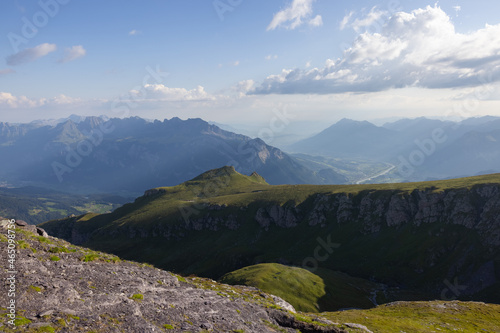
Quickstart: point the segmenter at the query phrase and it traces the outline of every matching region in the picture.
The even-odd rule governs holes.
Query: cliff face
[[[282,205],[262,202],[254,214],[249,207],[240,207],[240,212],[221,214],[228,206],[204,204],[202,209],[188,218],[181,220],[182,224],[173,226],[158,226],[163,232],[169,235],[175,234],[175,230],[210,230],[217,231],[221,228],[238,229],[238,222],[244,219],[248,212],[252,213],[253,219],[262,228],[266,230],[272,225],[282,228],[293,228],[304,222],[311,226],[325,227],[330,224],[342,225],[357,222],[362,223],[362,228],[358,231],[364,234],[375,234],[386,228],[398,228],[408,224],[418,227],[435,223],[461,226],[478,233],[484,245],[493,250],[500,246],[500,186],[494,185],[475,186],[469,190],[465,189],[456,189],[437,192],[432,190],[422,191],[416,190],[408,194],[392,191],[373,191],[356,194],[318,194],[311,198],[312,205],[308,202],[296,206],[292,204]],[[160,194],[162,190],[146,190],[145,197]],[[147,230],[138,231],[142,237],[152,236]],[[79,241],[78,236],[71,241]]]
[[[300,219],[305,218],[311,226],[319,224],[323,226],[327,223],[328,217],[333,215],[333,221],[340,224],[358,221],[363,223],[362,233],[369,234],[380,232],[383,227],[397,228],[407,224],[418,226],[425,224],[439,223],[451,225],[459,225],[477,232],[480,236],[483,244],[492,249],[500,246],[500,193],[498,185],[485,185],[483,186],[476,186],[471,189],[449,190],[441,192],[425,191],[415,191],[410,194],[405,194],[386,192],[377,192],[361,193],[357,195],[318,195],[311,210],[300,214],[295,213],[296,209],[288,210],[287,213],[293,216],[287,219]],[[272,218],[277,225],[282,223],[283,218]],[[257,215],[256,220],[261,220]]]
[[[280,203],[272,200],[258,200],[228,204],[216,203],[208,199],[194,202],[174,213],[141,223],[100,223],[95,227],[86,226],[76,218],[43,225],[50,234],[62,237],[76,243],[83,243],[136,260],[158,258],[157,253],[162,253],[161,258],[151,260],[162,267],[173,267],[181,272],[208,276],[216,278],[230,271],[259,262],[277,262],[299,266],[313,258],[315,265],[403,288],[415,289],[438,298],[452,281],[462,287],[452,298],[468,298],[500,302],[500,297],[476,296],[500,285],[500,184],[483,184],[465,188],[438,190],[433,189],[408,191],[396,190],[369,190],[347,193],[313,193],[297,204],[292,200]],[[152,200],[165,194],[156,190],[146,192],[144,197],[137,199],[141,208],[141,200]],[[318,246],[326,243],[331,247],[324,250],[328,253],[317,260]],[[138,252],[126,242],[143,245],[148,251]]]

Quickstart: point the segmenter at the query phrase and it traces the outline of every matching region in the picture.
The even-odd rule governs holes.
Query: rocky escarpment
[[[238,229],[241,220],[246,219],[250,211],[254,221],[266,231],[272,225],[282,228],[292,228],[304,222],[311,226],[325,227],[329,224],[344,224],[362,221],[363,228],[359,231],[366,234],[378,233],[384,228],[397,228],[407,224],[418,226],[427,224],[438,223],[462,226],[479,234],[484,245],[494,249],[500,246],[500,186],[495,184],[474,186],[470,189],[454,189],[442,191],[428,190],[418,190],[408,193],[397,191],[367,191],[354,194],[316,194],[297,206],[290,204],[284,205],[260,202],[258,207],[254,212],[249,206],[239,207],[239,211],[223,214],[219,213],[228,209],[228,205],[198,204],[195,213],[177,220],[182,223],[175,225],[159,225],[149,231],[142,228],[136,231],[131,231],[131,237],[138,235],[145,237],[161,235],[167,238],[178,237],[179,231],[192,230],[209,230],[216,231],[222,228]],[[159,189],[146,191],[145,197],[161,194]],[[71,241],[78,243],[78,238]]]
[[[291,219],[304,219],[312,226],[319,224],[323,226],[328,222],[342,224],[357,221],[364,223],[362,232],[367,234],[379,232],[383,228],[388,227],[397,228],[407,224],[418,226],[424,224],[441,223],[451,225],[459,225],[472,230],[477,231],[485,245],[492,248],[497,248],[500,244],[500,186],[495,184],[475,186],[470,189],[456,189],[441,191],[435,191],[431,189],[424,191],[416,190],[410,193],[404,193],[393,191],[378,191],[362,192],[355,195],[337,194],[333,195],[319,194],[315,197],[312,207],[301,215],[294,213],[295,209],[287,211],[292,215]],[[280,218],[273,218],[276,224],[282,223]]]
[[[115,252],[122,256],[136,260],[154,257],[153,261],[161,267],[216,278],[236,269],[262,262],[277,262],[290,265],[328,268],[400,288],[417,289],[430,298],[443,297],[463,298],[500,303],[500,298],[487,290],[497,290],[500,283],[500,184],[485,183],[468,187],[449,186],[442,190],[431,187],[394,186],[370,191],[366,186],[355,186],[342,193],[335,192],[336,188],[317,187],[302,197],[299,193],[308,187],[259,187],[247,193],[212,197],[190,197],[161,214],[141,219],[124,216],[119,212],[87,221],[87,217],[76,217],[62,221],[52,221],[43,225],[47,232],[75,243]],[[147,205],[155,209],[165,203],[170,194],[153,191],[138,199],[125,212],[136,206],[140,214]],[[136,252],[131,243],[145,245],[149,252]],[[157,252],[164,254],[158,259]]]
[[[19,227],[16,231],[15,286],[16,315],[15,326],[5,322],[0,323],[0,330],[6,332],[22,331],[65,332],[265,332],[295,332],[298,327],[303,332],[346,332],[327,320],[312,316],[305,322],[295,316],[293,307],[277,297],[265,294],[254,288],[222,285],[211,280],[199,278],[185,278],[139,263],[123,261],[114,256],[78,247],[56,238],[39,236]],[[2,271],[6,274],[8,265],[6,256],[1,256]],[[8,304],[7,293],[1,292],[1,304]],[[1,244],[7,244],[6,232],[1,234]],[[4,306],[1,310],[3,319],[9,311]]]

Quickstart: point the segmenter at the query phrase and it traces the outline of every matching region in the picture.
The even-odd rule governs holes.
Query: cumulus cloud
[[[378,32],[365,31],[359,35],[350,48],[345,51],[342,58],[334,60],[328,59],[323,68],[301,69],[285,69],[281,73],[269,76],[252,93],[265,94],[277,93],[282,94],[305,93],[321,94],[351,92],[371,92],[405,87],[446,88],[481,85],[485,81],[500,81],[500,25],[487,25],[483,28],[466,34],[457,33],[449,16],[438,6],[428,7],[410,12],[398,12],[387,18]],[[366,17],[353,20],[349,18],[353,27],[361,29],[385,13],[374,8]]]
[[[278,58],[278,55],[274,55],[270,54],[266,56],[265,59],[266,60],[271,60],[275,59],[274,60]]]
[[[7,57],[6,59],[7,65],[13,66],[22,64],[32,62],[50,53],[55,51],[58,47],[54,44],[45,43],[36,46],[32,48],[28,48]]]
[[[171,88],[166,86],[162,84],[145,84],[141,90],[133,90],[129,93],[134,100],[139,100],[143,99],[165,101],[193,101],[216,100],[215,96],[212,95],[206,92],[202,86],[198,86],[194,89],[190,90],[183,88]]]
[[[80,45],[76,45],[65,49],[65,53],[63,58],[58,61],[60,63],[64,63],[72,61],[82,57],[86,55],[86,50]]]
[[[15,71],[9,68],[9,69],[0,70],[0,77],[5,75],[15,73]]]
[[[251,80],[246,80],[238,82],[233,88],[233,90],[237,92],[238,96],[238,97],[242,97],[249,93],[253,91],[255,87],[255,81],[250,79]]]
[[[140,31],[134,29],[130,31],[129,34],[131,36],[139,35],[140,33]]]
[[[10,93],[6,92],[0,92],[0,106],[3,108],[8,108],[29,107],[35,107],[39,105],[36,101],[30,99],[25,96],[18,96],[20,97],[15,96]]]
[[[66,106],[72,104],[78,104],[82,102],[82,100],[78,98],[73,98],[62,94],[52,98],[43,98],[37,99],[29,98],[25,96],[16,96],[8,92],[0,92],[0,107],[4,108],[13,109],[17,109],[21,108],[26,109],[41,107],[46,106]]]
[[[270,24],[268,25],[267,30],[273,30],[281,26],[282,27],[293,30],[294,29],[305,23],[307,23],[312,26],[319,26],[323,24],[321,15],[317,15],[313,18],[311,18],[313,13],[312,6],[313,0],[293,0],[293,2],[286,8],[282,10],[275,14]]]

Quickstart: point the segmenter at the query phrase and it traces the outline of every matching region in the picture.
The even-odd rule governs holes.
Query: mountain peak
[[[335,124],[332,126],[344,125],[342,126],[348,125],[353,126],[360,126],[362,125],[367,126],[367,125],[376,127],[373,124],[365,120],[366,121],[359,121],[346,118],[343,118]]]
[[[266,183],[265,178],[260,175],[256,172],[254,170],[250,176],[250,177],[255,179],[259,181],[259,182],[263,182]]]
[[[221,181],[225,183],[227,182],[226,176],[230,178],[233,185],[236,185],[246,183],[255,183],[268,184],[263,177],[254,172],[249,176],[241,174],[235,170],[234,166],[223,166],[223,167],[215,169],[210,170],[205,172],[191,180],[190,182],[211,181]]]
[[[236,174],[240,174],[235,170],[234,166],[223,166],[223,167],[207,171],[192,179],[194,181],[202,180],[206,180],[218,178],[225,176],[230,176]]]

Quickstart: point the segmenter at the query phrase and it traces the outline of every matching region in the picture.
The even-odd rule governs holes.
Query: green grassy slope
[[[299,267],[292,267],[274,263],[264,263],[243,268],[226,274],[221,278],[220,282],[233,285],[246,285],[256,287],[268,293],[281,297],[294,306],[296,310],[307,312],[316,312],[328,309],[340,309],[346,304],[352,304],[352,307],[361,308],[371,308],[374,304],[369,300],[371,291],[377,290],[377,285],[372,282],[351,277],[345,274],[324,269],[314,273]]]
[[[355,310],[336,312],[322,313],[323,316],[335,322],[362,324],[375,333],[395,333],[406,332],[411,333],[448,332],[456,332],[473,333],[484,332],[493,333],[500,332],[500,305],[488,304],[476,302],[457,302],[431,301],[433,302],[397,302],[384,305],[368,310]],[[348,330],[352,332],[360,332],[357,330]]]
[[[340,245],[318,263],[319,269],[315,273],[325,281],[330,274],[321,274],[321,269],[344,272],[366,280],[371,279],[406,290],[418,289],[421,293],[407,299],[429,299],[428,290],[437,294],[446,287],[443,283],[458,262],[465,262],[466,267],[473,271],[490,260],[499,268],[500,260],[498,251],[492,252],[484,247],[478,234],[461,225],[448,224],[443,221],[418,225],[409,222],[397,227],[382,226],[379,232],[363,234],[364,221],[338,222],[334,211],[328,216],[324,226],[318,225],[310,226],[306,220],[300,220],[295,227],[281,227],[271,224],[266,230],[256,222],[255,217],[259,209],[273,205],[305,212],[311,209],[318,194],[348,196],[358,203],[369,193],[378,198],[388,198],[396,194],[410,194],[415,190],[437,192],[500,183],[500,174],[431,182],[392,184],[340,185],[269,185],[258,175],[247,176],[239,174],[231,166],[210,171],[178,186],[158,188],[109,214],[87,215],[44,223],[42,227],[54,235],[68,239],[77,234],[82,235],[78,240],[86,246],[114,253],[129,259],[149,262],[159,267],[185,274],[195,274],[216,279],[229,272],[258,263],[270,263],[277,262],[302,267],[305,259],[314,256],[320,240]],[[341,302],[338,307],[356,307],[361,305]],[[389,300],[402,298],[389,296]]]

